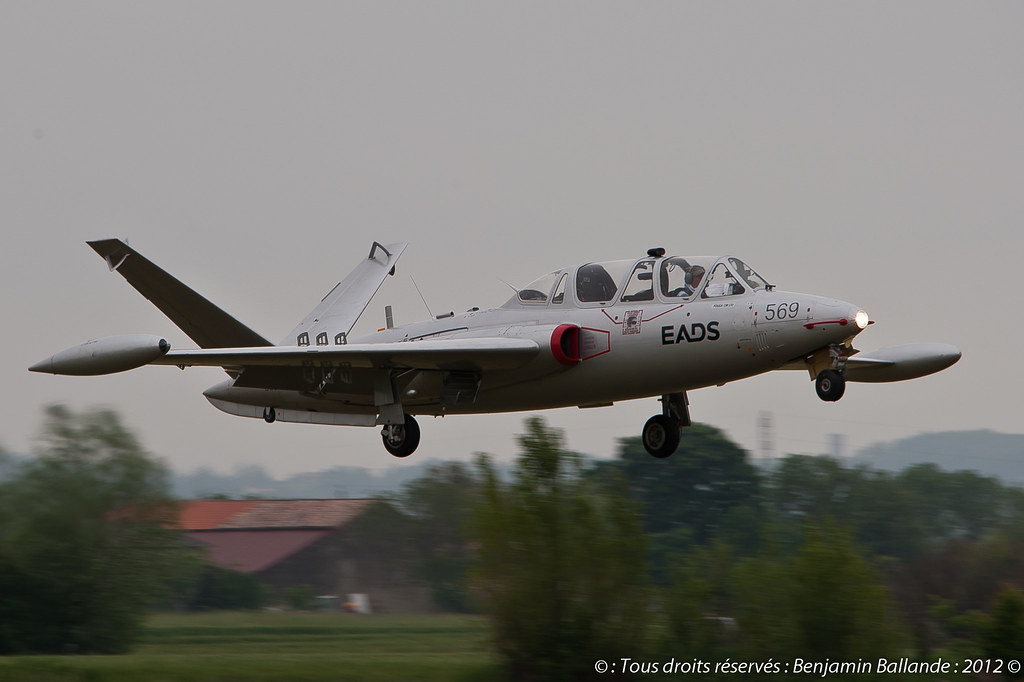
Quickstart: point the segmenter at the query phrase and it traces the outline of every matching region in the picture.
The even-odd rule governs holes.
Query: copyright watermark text
[[[758,675],[795,674],[821,678],[852,674],[926,674],[935,675],[1020,674],[1022,667],[1021,661],[1014,659],[938,659],[931,661],[907,658],[840,661],[797,658],[783,661],[772,659],[765,661],[751,661],[727,659],[720,661],[711,661],[700,659],[678,659],[673,657],[665,659],[642,659],[624,658],[594,661],[594,671],[602,675],[658,675],[754,674]]]

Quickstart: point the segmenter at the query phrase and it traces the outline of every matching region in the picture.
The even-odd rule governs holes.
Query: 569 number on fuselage
[[[790,303],[774,303],[766,305],[764,320],[768,321],[788,319],[796,318],[800,312],[800,304],[795,301]]]

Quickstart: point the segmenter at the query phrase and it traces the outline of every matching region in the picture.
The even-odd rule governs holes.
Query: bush
[[[0,626],[0,653],[120,653],[130,648],[140,633],[142,619],[175,570],[180,556],[187,551],[178,532],[170,529],[177,515],[164,468],[149,457],[112,411],[98,411],[75,415],[63,407],[51,407],[37,458],[24,464],[11,480],[0,486]]]

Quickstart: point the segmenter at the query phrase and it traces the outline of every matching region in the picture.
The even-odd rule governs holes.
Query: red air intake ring
[[[553,331],[550,343],[552,355],[561,364],[571,366],[580,363],[579,346],[579,327],[571,324],[561,324]]]

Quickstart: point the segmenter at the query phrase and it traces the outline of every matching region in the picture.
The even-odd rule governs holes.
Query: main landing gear
[[[673,454],[677,448],[680,440],[680,425],[678,419],[662,415],[655,415],[649,419],[643,427],[642,436],[643,444],[648,453],[657,458],[666,458]]]
[[[660,399],[663,405],[663,414],[652,416],[646,423],[642,432],[642,441],[647,452],[656,458],[667,458],[675,452],[680,442],[680,428],[691,424],[686,394],[684,392],[664,395]]]
[[[389,424],[384,426],[381,433],[384,446],[389,453],[396,457],[403,458],[412,454],[416,449],[420,440],[420,429],[416,420],[410,414],[404,414],[404,424]]]

